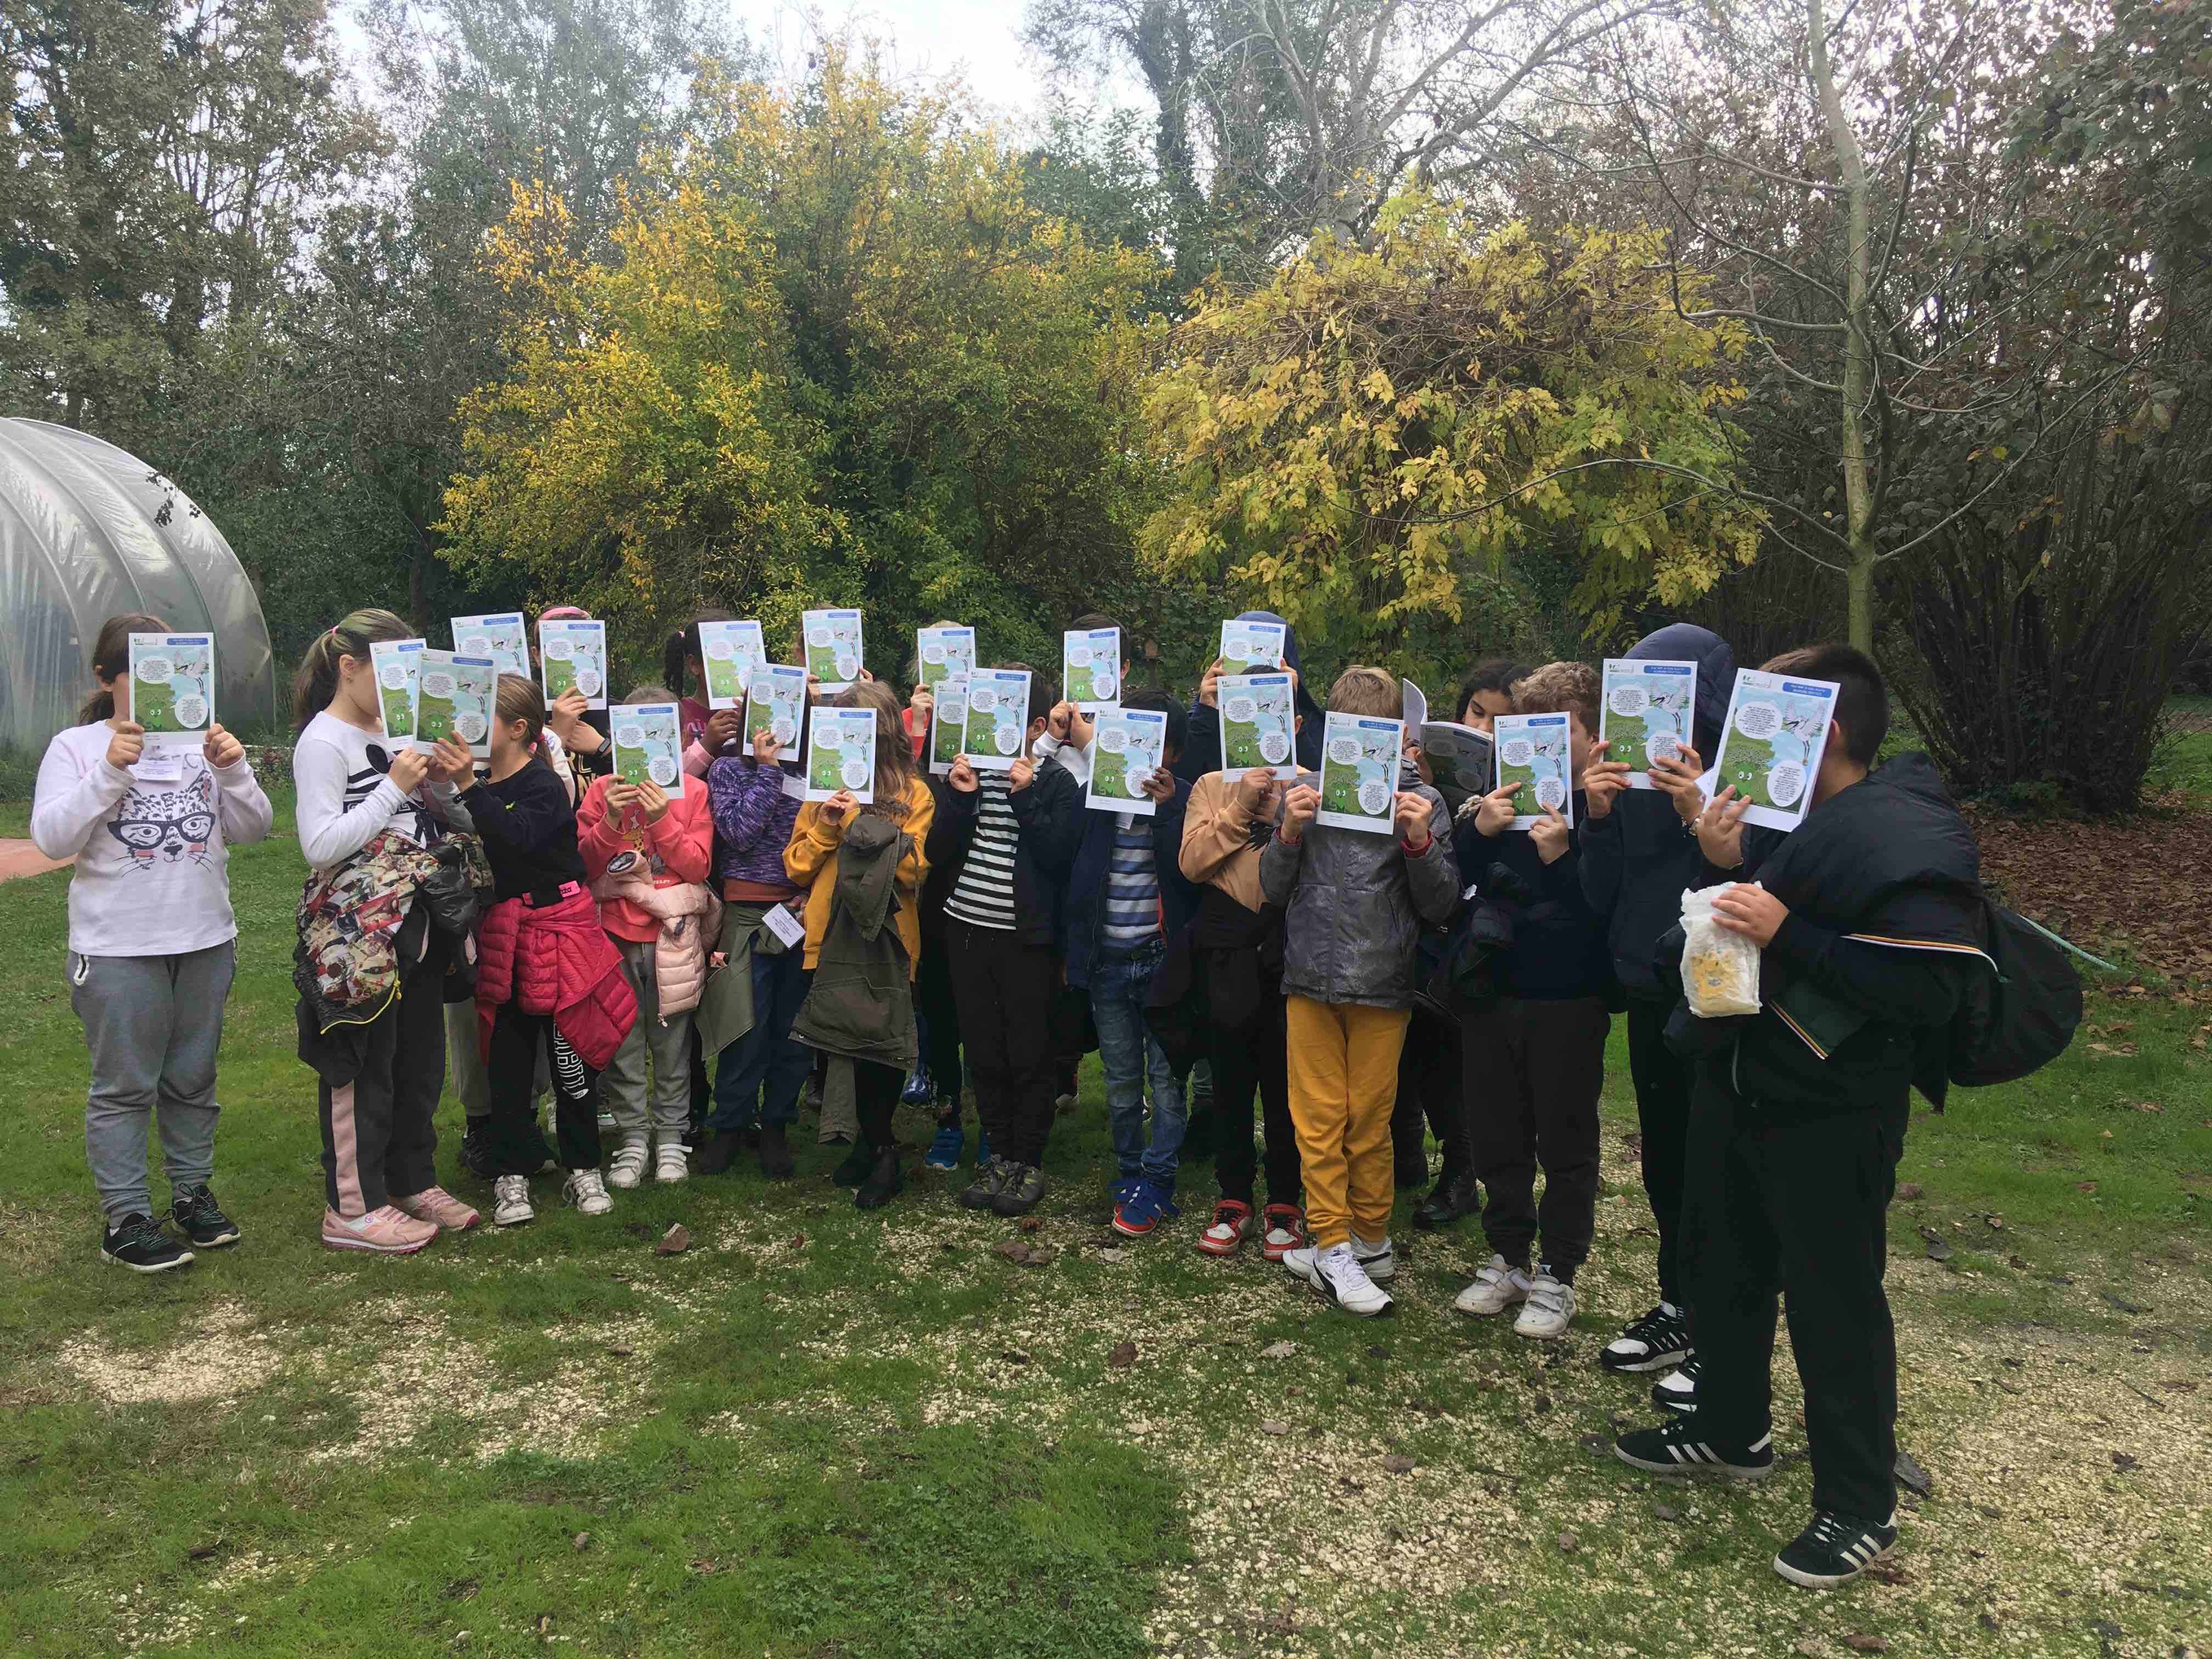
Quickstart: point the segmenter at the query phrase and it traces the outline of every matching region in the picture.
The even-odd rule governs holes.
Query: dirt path
[[[0,881],[41,874],[68,866],[73,860],[52,861],[41,854],[32,842],[27,839],[0,839]]]

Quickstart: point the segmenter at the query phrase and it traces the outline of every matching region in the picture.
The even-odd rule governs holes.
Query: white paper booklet
[[[804,611],[802,621],[807,670],[815,675],[823,692],[842,691],[858,679],[863,659],[863,629],[861,613],[858,609],[825,609]]]
[[[1652,787],[1648,767],[1659,760],[1677,760],[1677,747],[1692,747],[1696,695],[1697,665],[1686,661],[1610,659],[1604,660],[1599,738],[1608,744],[1604,759],[1628,763],[1630,787],[1649,789]]]
[[[1069,630],[1063,635],[1063,697],[1088,714],[1119,702],[1121,690],[1118,678],[1122,658],[1119,628],[1105,628],[1085,630]]]
[[[1512,830],[1525,830],[1545,819],[1547,809],[1557,811],[1573,823],[1571,716],[1562,712],[1536,714],[1498,716],[1494,732],[1498,787],[1517,784]]]
[[[808,746],[805,799],[822,801],[842,791],[849,791],[860,804],[872,803],[878,734],[875,709],[818,707],[812,711]]]
[[[1838,684],[1740,669],[1733,690],[1712,781],[1714,793],[1730,787],[1752,803],[1744,813],[1745,822],[1786,831],[1796,828],[1808,811],[1832,722]]]
[[[757,620],[703,621],[699,626],[707,705],[711,709],[734,708],[743,706],[752,669],[768,660],[762,626]]]
[[[127,716],[144,729],[144,744],[148,749],[194,747],[203,744],[216,718],[213,704],[214,635],[205,632],[170,634],[132,633],[128,639]]]
[[[1008,770],[1023,751],[1028,726],[1031,676],[1028,670],[978,669],[969,678],[966,707],[965,752],[974,769]]]
[[[1167,715],[1163,710],[1104,708],[1097,714],[1091,768],[1085,804],[1091,809],[1146,816],[1156,816],[1157,803],[1143,793],[1143,785],[1164,765]]]
[[[531,676],[526,627],[522,612],[510,612],[450,618],[454,653],[474,658],[491,658],[500,673],[514,673],[527,678]]]
[[[572,689],[582,695],[589,709],[600,710],[607,708],[607,649],[605,622],[596,619],[540,620],[539,631],[544,693],[549,704]]]
[[[1404,726],[1403,721],[1331,712],[1325,715],[1318,823],[1330,827],[1382,834],[1392,833],[1392,814],[1401,762]]]

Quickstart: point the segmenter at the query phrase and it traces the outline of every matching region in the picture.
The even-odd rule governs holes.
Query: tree
[[[1322,241],[1264,286],[1243,296],[1220,288],[1172,337],[1146,407],[1183,490],[1148,524],[1146,547],[1169,567],[1238,582],[1331,648],[1450,672],[1462,654],[1452,635],[1470,613],[1495,608],[1516,548],[1565,541],[1579,567],[1572,601],[1593,636],[1608,637],[1646,593],[1680,605],[1754,552],[1758,520],[1723,489],[1682,482],[1731,476],[1735,444],[1728,414],[1743,395],[1730,370],[1743,341],[1735,325],[1692,325],[1671,308],[1656,233],[1580,232],[1540,240],[1516,226],[1482,237],[1462,211],[1414,197],[1386,210],[1373,248]]]

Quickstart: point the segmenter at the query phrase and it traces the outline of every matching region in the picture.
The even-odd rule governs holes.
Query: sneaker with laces
[[[1681,1310],[1662,1302],[1632,1322],[1600,1353],[1599,1363],[1603,1369],[1617,1374],[1646,1373],[1674,1366],[1689,1357],[1691,1348],[1686,1316]]]
[[[433,1186],[416,1194],[394,1200],[392,1206],[413,1218],[445,1231],[465,1231],[477,1227],[482,1219],[477,1208],[454,1198],[441,1188]]]
[[[359,1217],[345,1218],[326,1208],[320,1237],[325,1248],[404,1255],[419,1250],[438,1237],[438,1227],[408,1215],[388,1204]]]
[[[1555,1277],[1547,1268],[1540,1267],[1529,1279],[1528,1292],[1513,1328],[1517,1335],[1535,1340],[1553,1340],[1566,1334],[1576,1311],[1577,1297],[1571,1285]]]
[[[1262,1211],[1262,1248],[1265,1260],[1280,1264],[1291,1252],[1304,1247],[1309,1241],[1304,1209],[1296,1204],[1271,1203]]]
[[[501,1227],[526,1224],[534,1220],[534,1209],[531,1202],[527,1177],[518,1174],[498,1176],[494,1182],[495,1204],[492,1218],[495,1225]]]
[[[909,1073],[902,1087],[900,1097],[902,1103],[911,1105],[927,1105],[934,1099],[936,1091],[931,1070],[926,1060],[918,1059]]]
[[[689,1150],[679,1139],[660,1141],[656,1146],[654,1170],[656,1182],[662,1183],[681,1182],[689,1179]]]
[[[1531,1283],[1527,1269],[1509,1265],[1501,1255],[1493,1254],[1489,1262],[1478,1271],[1475,1279],[1461,1292],[1453,1304],[1459,1312],[1479,1316],[1492,1316],[1528,1298]]]
[[[1615,1438],[1614,1451],[1621,1462],[1647,1472],[1668,1475],[1709,1475],[1744,1481],[1762,1480],[1773,1468],[1774,1455],[1771,1431],[1748,1445],[1721,1443],[1702,1438],[1694,1420],[1677,1418],[1657,1427],[1628,1431]]]
[[[614,1206],[600,1172],[595,1169],[580,1169],[570,1171],[563,1182],[562,1196],[563,1202],[577,1209],[582,1215],[595,1216],[609,1213]]]
[[[1397,1272],[1398,1260],[1393,1243],[1388,1235],[1377,1243],[1364,1240],[1355,1234],[1350,1241],[1353,1251],[1369,1278],[1378,1284],[1394,1279]]]
[[[1352,1243],[1346,1243],[1328,1247],[1310,1247],[1292,1250],[1282,1259],[1285,1269],[1305,1280],[1326,1300],[1346,1311],[1362,1317],[1386,1316],[1395,1310],[1392,1297],[1374,1283],[1362,1266]]]
[[[949,1171],[957,1170],[965,1145],[964,1130],[957,1122],[948,1124],[939,1124],[925,1154],[924,1164],[927,1168]]]
[[[1701,1372],[1701,1359],[1693,1352],[1675,1370],[1662,1378],[1653,1386],[1652,1397],[1655,1404],[1671,1412],[1686,1414],[1696,1412],[1698,1379]]]
[[[1164,1223],[1181,1215],[1179,1206],[1174,1202],[1172,1190],[1147,1178],[1136,1182],[1129,1195],[1116,1206],[1110,1223],[1115,1231],[1127,1237],[1146,1237],[1158,1230]]]
[[[1023,1164],[1001,1166],[1009,1171],[989,1206],[999,1215],[1011,1217],[1024,1215],[1034,1210],[1047,1189],[1047,1178],[1041,1167]]]
[[[488,1181],[495,1179],[492,1138],[488,1127],[489,1119],[471,1116],[465,1119],[459,1152],[459,1161],[464,1172],[477,1179]]]
[[[648,1138],[642,1133],[625,1137],[611,1158],[606,1175],[606,1182],[611,1188],[629,1189],[637,1188],[643,1181],[650,1154]]]
[[[1240,1200],[1224,1198],[1217,1203],[1212,1222],[1198,1238],[1195,1248],[1200,1252],[1215,1257],[1228,1257],[1238,1252],[1255,1228],[1255,1219],[1250,1204]]]
[[[203,1182],[173,1192],[171,1218],[179,1231],[184,1234],[193,1250],[218,1248],[236,1243],[242,1237],[240,1230],[220,1208],[210,1187]]]
[[[961,1206],[974,1209],[988,1209],[992,1207],[1012,1167],[996,1158],[979,1160],[971,1183],[957,1195]]]
[[[106,1261],[143,1273],[157,1273],[190,1265],[195,1258],[192,1251],[168,1236],[149,1214],[136,1213],[125,1216],[112,1227],[104,1228],[100,1252]]]
[[[1807,1528],[1774,1558],[1774,1570],[1786,1580],[1808,1588],[1827,1588],[1845,1583],[1890,1553],[1899,1537],[1898,1516],[1893,1510],[1887,1522],[1875,1523],[1825,1510],[1817,1512]]]

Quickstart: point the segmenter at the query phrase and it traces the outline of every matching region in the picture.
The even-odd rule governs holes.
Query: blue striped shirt
[[[1127,954],[1161,933],[1160,892],[1152,842],[1152,820],[1132,814],[1119,814],[1109,872],[1103,937],[1109,951]]]

